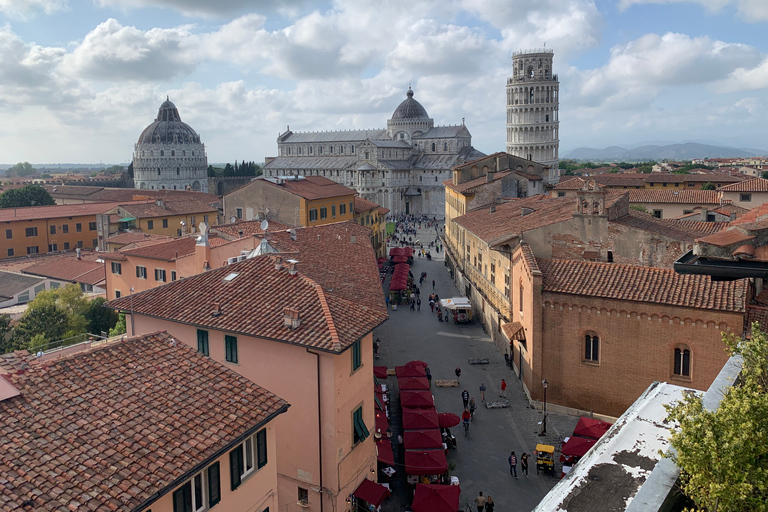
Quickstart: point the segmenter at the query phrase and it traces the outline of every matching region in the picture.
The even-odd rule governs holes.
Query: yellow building
[[[319,176],[289,176],[270,178],[258,178],[224,196],[223,200],[225,217],[232,223],[239,220],[274,219],[290,226],[313,226],[353,220],[355,211],[354,200],[356,192],[327,178]]]
[[[380,206],[377,204],[360,197],[354,197],[354,223],[371,228],[371,242],[377,257],[386,257],[386,216],[389,210]]]

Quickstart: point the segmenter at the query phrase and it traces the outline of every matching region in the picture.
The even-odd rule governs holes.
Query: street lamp
[[[544,407],[543,405],[544,416],[542,422],[542,429],[539,435],[542,436],[546,435],[547,411],[546,407],[547,405],[547,398],[546,400],[547,393],[548,381],[545,379],[542,380],[542,385],[544,392]]]

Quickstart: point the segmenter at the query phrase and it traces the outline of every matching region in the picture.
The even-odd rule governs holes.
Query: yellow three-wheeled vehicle
[[[549,473],[554,473],[554,447],[550,445],[537,444],[535,453],[536,457],[536,467],[537,473],[541,470],[551,472]]]

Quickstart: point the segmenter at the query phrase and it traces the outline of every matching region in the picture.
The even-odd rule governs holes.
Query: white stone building
[[[157,118],[142,132],[134,148],[133,163],[135,189],[158,189],[208,191],[207,170],[208,165],[205,147],[197,133],[188,125],[181,121],[177,108],[171,101],[167,100],[160,106]]]
[[[549,183],[557,183],[559,176],[559,77],[552,72],[553,50],[545,48],[529,50],[521,50],[513,53],[513,76],[507,79],[507,153],[546,165],[550,167]]]
[[[393,215],[406,214],[423,214],[442,218],[445,213],[445,193],[443,181],[452,178],[452,167],[485,156],[471,146],[471,134],[464,124],[455,126],[436,126],[422,105],[413,98],[413,91],[409,88],[406,99],[399,105],[387,123],[387,129],[313,132],[293,132],[289,129],[278,137],[278,156],[267,159],[264,170],[265,176],[270,177],[289,175],[323,176],[356,190],[360,196],[389,209]]]

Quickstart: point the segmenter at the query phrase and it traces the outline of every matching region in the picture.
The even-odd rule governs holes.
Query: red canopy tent
[[[428,365],[426,362],[418,360],[413,360],[406,363],[405,367],[406,366],[418,366],[427,367]]]
[[[429,429],[423,430],[404,431],[404,446],[406,450],[415,450],[438,449],[443,447],[442,437],[439,429]]]
[[[396,247],[392,247],[389,252],[389,256],[392,257],[399,255],[404,255],[403,248]]]
[[[405,455],[405,459],[406,473],[410,475],[429,475],[442,474],[447,472],[447,462],[445,454],[443,450],[436,450],[420,451],[406,450]]]
[[[378,400],[375,404],[375,408],[382,411],[385,410],[384,405],[384,397],[383,393],[380,393],[376,392],[375,395]]]
[[[460,418],[456,414],[450,413],[438,413],[438,422],[440,427],[448,428],[456,426],[461,422]]]
[[[431,393],[427,390],[405,390],[400,393],[400,403],[402,408],[434,408],[434,401]]]
[[[452,485],[422,484],[416,484],[412,508],[413,512],[455,512],[459,509],[460,491],[460,487]]]
[[[598,440],[584,438],[575,436],[571,436],[567,442],[562,445],[561,452],[562,456],[572,456],[579,457],[584,456],[587,452]]]
[[[377,460],[382,463],[391,466],[395,464],[393,452],[391,443],[390,439],[385,437],[380,440],[376,441],[377,453]]]
[[[424,377],[406,377],[398,379],[398,384],[400,391],[409,390],[429,390],[429,384],[428,380]]]
[[[413,248],[409,247],[404,247],[400,249],[402,250],[401,254],[405,255],[407,257],[412,257],[413,255]]]
[[[379,432],[383,435],[387,430],[389,428],[389,424],[386,415],[384,411],[376,410],[375,415],[375,432]]]
[[[406,256],[402,255],[397,255],[392,258],[394,263],[406,263],[408,259]]]
[[[388,377],[387,372],[387,367],[385,366],[374,366],[374,376],[379,379],[385,379]]]
[[[599,439],[605,434],[612,425],[612,424],[606,422],[585,417],[581,417],[578,422],[573,432],[574,435],[586,438]]]
[[[403,409],[402,417],[403,429],[406,430],[416,430],[433,429],[440,428],[436,411],[433,409]]]
[[[352,494],[357,498],[362,500],[376,507],[378,507],[385,499],[391,495],[390,491],[385,487],[370,480],[364,479]]]
[[[406,377],[425,377],[426,375],[425,369],[423,366],[415,365],[408,365],[404,366],[396,366],[395,370],[397,378]]]

